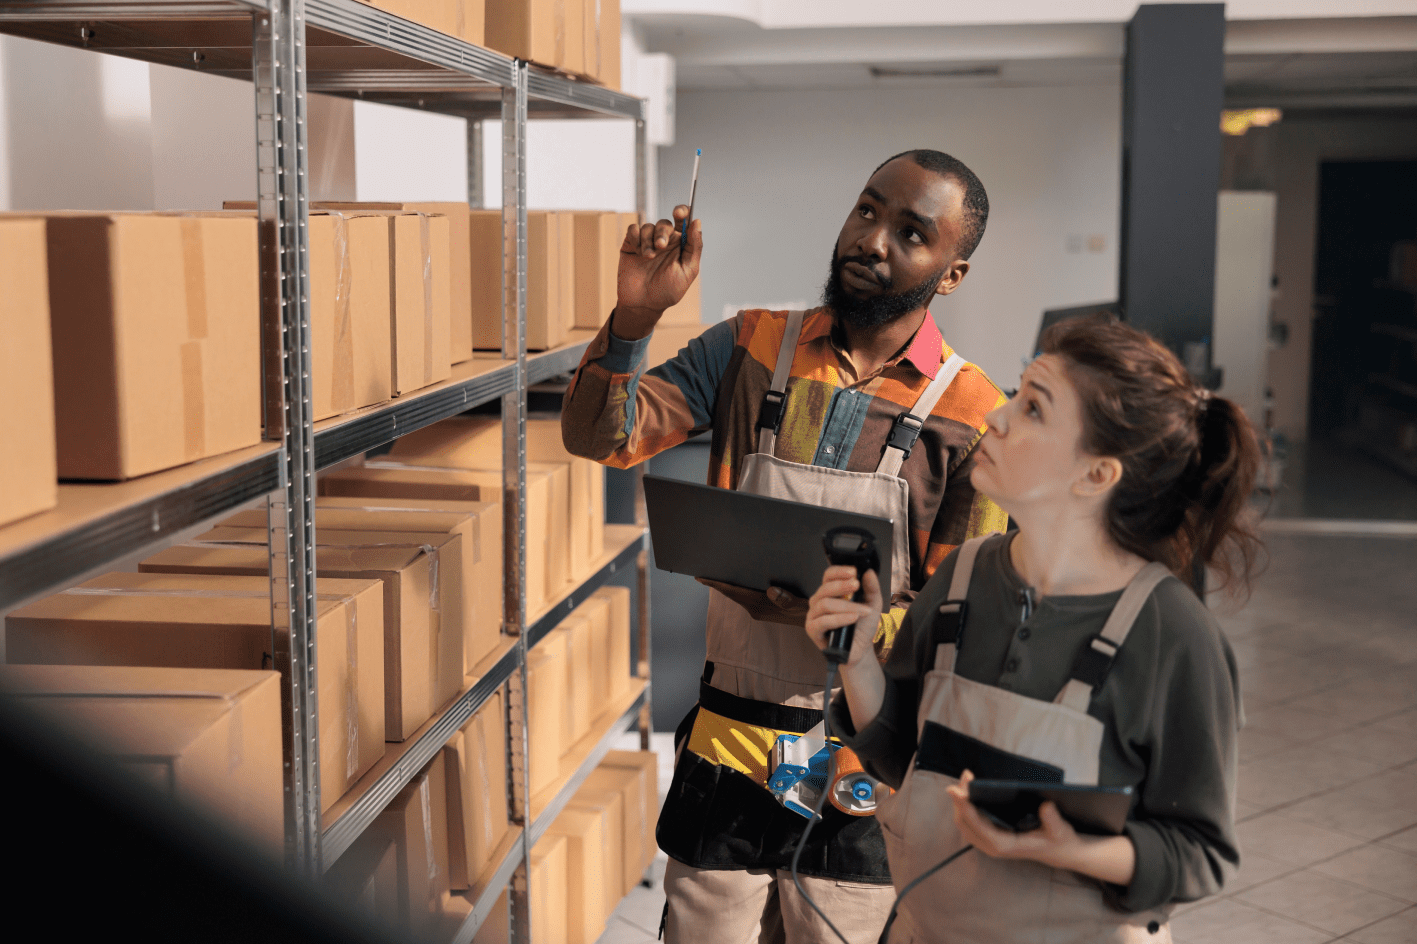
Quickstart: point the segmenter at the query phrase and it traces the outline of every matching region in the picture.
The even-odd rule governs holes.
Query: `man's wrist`
[[[658,321],[663,316],[663,310],[617,305],[612,314],[611,330],[616,336],[628,341],[640,340],[650,335]]]

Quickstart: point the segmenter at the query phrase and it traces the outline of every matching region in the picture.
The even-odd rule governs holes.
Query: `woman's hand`
[[[868,570],[864,578],[864,603],[855,603],[850,599],[862,584],[858,582],[855,567],[840,565],[830,567],[825,571],[822,584],[810,599],[805,624],[808,636],[819,649],[825,649],[827,632],[856,623],[851,650],[844,669],[849,670],[868,660],[875,664],[873,642],[879,622],[882,600],[878,578],[875,572]]]
[[[841,681],[854,727],[858,733],[872,723],[881,710],[885,693],[885,675],[875,655],[873,643],[879,624],[882,600],[878,577],[874,571],[865,573],[864,603],[853,603],[850,598],[859,587],[854,566],[831,566],[825,571],[822,584],[810,599],[805,624],[807,635],[819,649],[825,648],[827,632],[854,623],[856,627],[848,660],[841,668]]]
[[[977,851],[993,858],[1033,860],[1052,867],[1072,871],[1123,887],[1129,885],[1135,870],[1135,848],[1126,836],[1082,836],[1064,819],[1053,802],[1045,801],[1039,808],[1040,827],[1026,832],[1016,832],[999,828],[969,801],[969,783],[976,778],[966,769],[958,782],[945,788],[954,800],[953,813],[956,825],[964,841],[973,845]]]

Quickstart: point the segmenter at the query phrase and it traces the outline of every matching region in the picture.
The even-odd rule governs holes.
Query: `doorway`
[[[1311,480],[1309,491],[1361,498],[1362,509],[1333,509],[1344,517],[1412,517],[1412,498],[1417,492],[1417,286],[1394,279],[1391,264],[1395,245],[1417,238],[1417,160],[1325,161],[1319,167],[1318,231],[1315,250],[1313,343],[1311,359],[1307,477],[1331,480],[1331,489]]]

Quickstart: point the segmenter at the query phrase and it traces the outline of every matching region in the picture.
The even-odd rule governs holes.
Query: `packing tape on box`
[[[179,221],[182,249],[187,328],[187,340],[180,347],[183,398],[184,454],[186,461],[194,461],[206,455],[205,400],[203,361],[203,342],[208,336],[205,259],[204,252],[202,221],[194,217],[182,217]]]
[[[439,549],[425,543],[402,543],[398,542],[359,544],[327,544],[318,542],[313,546],[320,548],[354,550],[377,549],[420,549],[429,559],[429,608],[435,612],[440,611],[439,596]],[[182,546],[204,548],[259,547],[268,547],[267,541],[209,541],[195,540]]]
[[[363,405],[355,402],[354,375],[354,347],[351,308],[353,266],[350,257],[349,230],[348,216],[335,211],[324,211],[334,220],[336,265],[334,343],[333,359],[332,404],[339,413],[347,412]]]
[[[373,512],[445,514],[457,515],[465,514],[471,517],[481,517],[470,513],[440,509],[382,506],[330,506],[333,510]],[[481,527],[473,532],[473,563],[481,563]]]
[[[347,778],[353,780],[358,770],[359,740],[358,697],[358,651],[357,594],[324,593],[316,592],[316,600],[343,602],[346,613],[347,674],[345,687],[347,724]],[[124,588],[70,587],[59,593],[73,595],[170,597],[270,599],[269,591],[224,591],[168,588]]]
[[[484,835],[483,847],[490,852],[493,835],[491,785],[486,762],[486,749],[489,743],[487,733],[486,716],[489,712],[479,712],[476,716],[478,739],[476,754],[479,781],[482,789],[482,798],[483,814],[481,818]]]
[[[420,250],[422,259],[424,310],[424,358],[423,381],[425,385],[432,382],[433,374],[433,338],[434,334],[431,236],[430,231],[430,216],[419,212],[420,232]]]
[[[357,605],[352,597],[345,607],[347,615],[346,630],[347,669],[345,690],[346,700],[346,780],[352,782],[358,773],[359,755],[358,660]]]
[[[432,821],[430,779],[426,772],[419,786],[420,802],[424,835],[428,877],[431,886],[436,887],[438,874],[436,859],[434,854]]]

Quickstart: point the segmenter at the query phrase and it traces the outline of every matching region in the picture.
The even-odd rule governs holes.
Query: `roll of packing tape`
[[[829,794],[829,799],[833,806],[845,813],[856,816],[867,816],[875,813],[879,796],[885,794],[889,788],[864,771],[861,761],[851,749],[844,747],[834,753],[835,767],[834,775]]]

